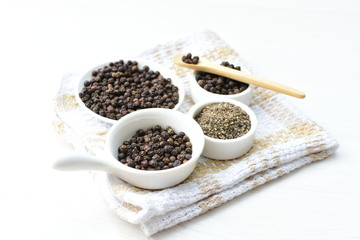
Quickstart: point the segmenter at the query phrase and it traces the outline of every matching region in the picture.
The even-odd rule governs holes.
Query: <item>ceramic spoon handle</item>
[[[113,172],[114,167],[109,163],[106,161],[102,159],[85,154],[77,153],[61,157],[54,162],[53,167],[54,168],[58,170],[68,171],[87,170],[93,170],[109,172]]]

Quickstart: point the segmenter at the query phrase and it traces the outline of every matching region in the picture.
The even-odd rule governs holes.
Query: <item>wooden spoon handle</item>
[[[232,79],[250,84],[272,90],[298,98],[303,98],[305,97],[305,93],[301,91],[282,84],[269,80],[255,76],[233,69],[219,65],[214,64],[210,64],[212,65],[206,70],[212,73],[224,76]]]

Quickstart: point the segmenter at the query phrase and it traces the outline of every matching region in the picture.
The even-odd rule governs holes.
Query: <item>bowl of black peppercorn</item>
[[[192,100],[196,103],[200,101],[207,100],[220,100],[233,99],[241,102],[247,105],[249,105],[252,99],[253,91],[253,86],[245,83],[230,79],[226,77],[210,73],[198,71],[194,71],[194,77],[190,79],[190,92]],[[220,65],[231,68],[241,71],[248,72],[244,67],[236,66],[226,61],[222,61]]]
[[[105,63],[92,68],[84,74],[77,84],[75,93],[77,101],[82,108],[97,119],[113,124],[118,120],[130,113],[142,109],[153,108],[178,109],[182,103],[185,95],[183,84],[177,76],[166,68],[156,63],[143,60],[122,60]]]
[[[77,153],[62,157],[55,162],[54,168],[60,170],[94,170],[103,171],[116,176],[134,186],[146,189],[161,189],[171,187],[180,183],[190,176],[197,164],[199,158],[202,154],[205,142],[203,131],[194,119],[179,111],[175,111],[168,109],[154,108],[135,111],[128,114],[113,124],[108,132],[106,137],[104,153],[95,157],[81,153]]]

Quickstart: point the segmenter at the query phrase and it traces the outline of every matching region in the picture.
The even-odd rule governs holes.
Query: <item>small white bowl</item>
[[[137,61],[140,68],[147,66],[153,71],[159,71],[161,75],[165,78],[171,78],[172,84],[178,87],[179,98],[178,102],[172,110],[177,110],[180,106],[184,100],[185,90],[182,82],[174,73],[160,65],[156,63],[144,60],[138,59],[130,59],[132,61]],[[111,119],[100,115],[92,111],[92,110],[85,106],[84,102],[80,98],[79,94],[82,90],[84,86],[84,82],[92,79],[92,72],[101,68],[108,65],[112,62],[108,62],[99,65],[90,69],[82,76],[76,84],[75,89],[75,97],[80,106],[88,112],[89,114],[98,119],[111,124],[113,124],[118,120]],[[124,62],[127,62],[129,59],[123,59]],[[113,61],[114,64],[117,61]]]
[[[94,157],[78,153],[63,157],[57,160],[53,167],[59,170],[65,170],[69,171],[76,170],[93,170],[104,171],[117,176],[127,182],[138,187],[148,189],[161,189],[173,186],[185,180],[193,171],[203,150],[205,141],[203,131],[196,121],[187,115],[180,112],[168,109],[156,108],[148,108],[150,109],[139,110],[126,115],[115,123],[108,132],[106,138],[104,154],[100,157]],[[146,129],[158,125],[164,128],[170,126],[177,132],[183,131],[189,138],[192,145],[192,155],[190,160],[176,167],[164,170],[151,171],[145,170],[140,170],[126,166],[117,159],[118,155],[118,148],[124,141],[128,140],[135,134],[138,129]]]
[[[257,126],[257,119],[255,113],[247,106],[243,103],[232,99],[227,99],[223,100],[211,100],[203,101],[199,102],[192,106],[188,113],[193,119],[199,114],[202,109],[208,105],[213,103],[226,102],[231,103],[242,108],[248,114],[250,118],[251,126],[250,130],[244,135],[240,137],[233,139],[218,139],[210,137],[205,134],[205,146],[202,155],[209,158],[220,160],[227,160],[236,158],[241,156],[248,152],[251,148],[253,144],[256,130]]]
[[[241,102],[247,105],[249,105],[252,99],[253,93],[253,86],[249,85],[247,89],[239,93],[235,94],[228,95],[220,94],[213,93],[206,90],[199,85],[196,80],[196,76],[198,72],[199,71],[195,71],[190,81],[190,93],[191,97],[194,102],[195,103],[206,100],[216,100],[220,101],[229,99],[233,99]],[[242,71],[247,72],[249,72],[244,69],[242,69]]]

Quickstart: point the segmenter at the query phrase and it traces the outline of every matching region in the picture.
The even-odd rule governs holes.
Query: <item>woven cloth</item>
[[[114,176],[103,173],[94,173],[94,178],[111,209],[122,219],[134,224],[139,224],[144,233],[148,236],[182,222],[187,221],[240,195],[258,186],[277,178],[309,163],[323,159],[334,153],[338,146],[337,141],[324,129],[297,109],[281,94],[259,88],[255,88],[254,96],[250,106],[258,118],[258,127],[253,148],[245,155],[236,159],[225,161],[214,160],[201,157],[198,165],[188,179],[176,186],[161,190],[145,190],[137,188]],[[93,155],[99,154],[103,149],[106,134],[111,125],[100,121],[87,114],[76,102],[74,94],[75,83],[81,76],[76,73],[70,73],[65,75],[61,81],[61,85],[55,100],[55,116],[54,125],[57,131],[61,135],[74,146],[76,150],[86,152]],[[193,104],[189,95],[189,85],[188,81],[192,76],[190,71],[174,65],[171,60],[172,56],[178,53],[185,53],[189,52],[216,61],[228,61],[254,73],[253,69],[243,60],[241,56],[224,42],[218,35],[211,31],[205,30],[182,39],[157,46],[139,55],[139,59],[152,60],[172,70],[183,80],[186,91],[186,98],[179,111],[186,112]]]

